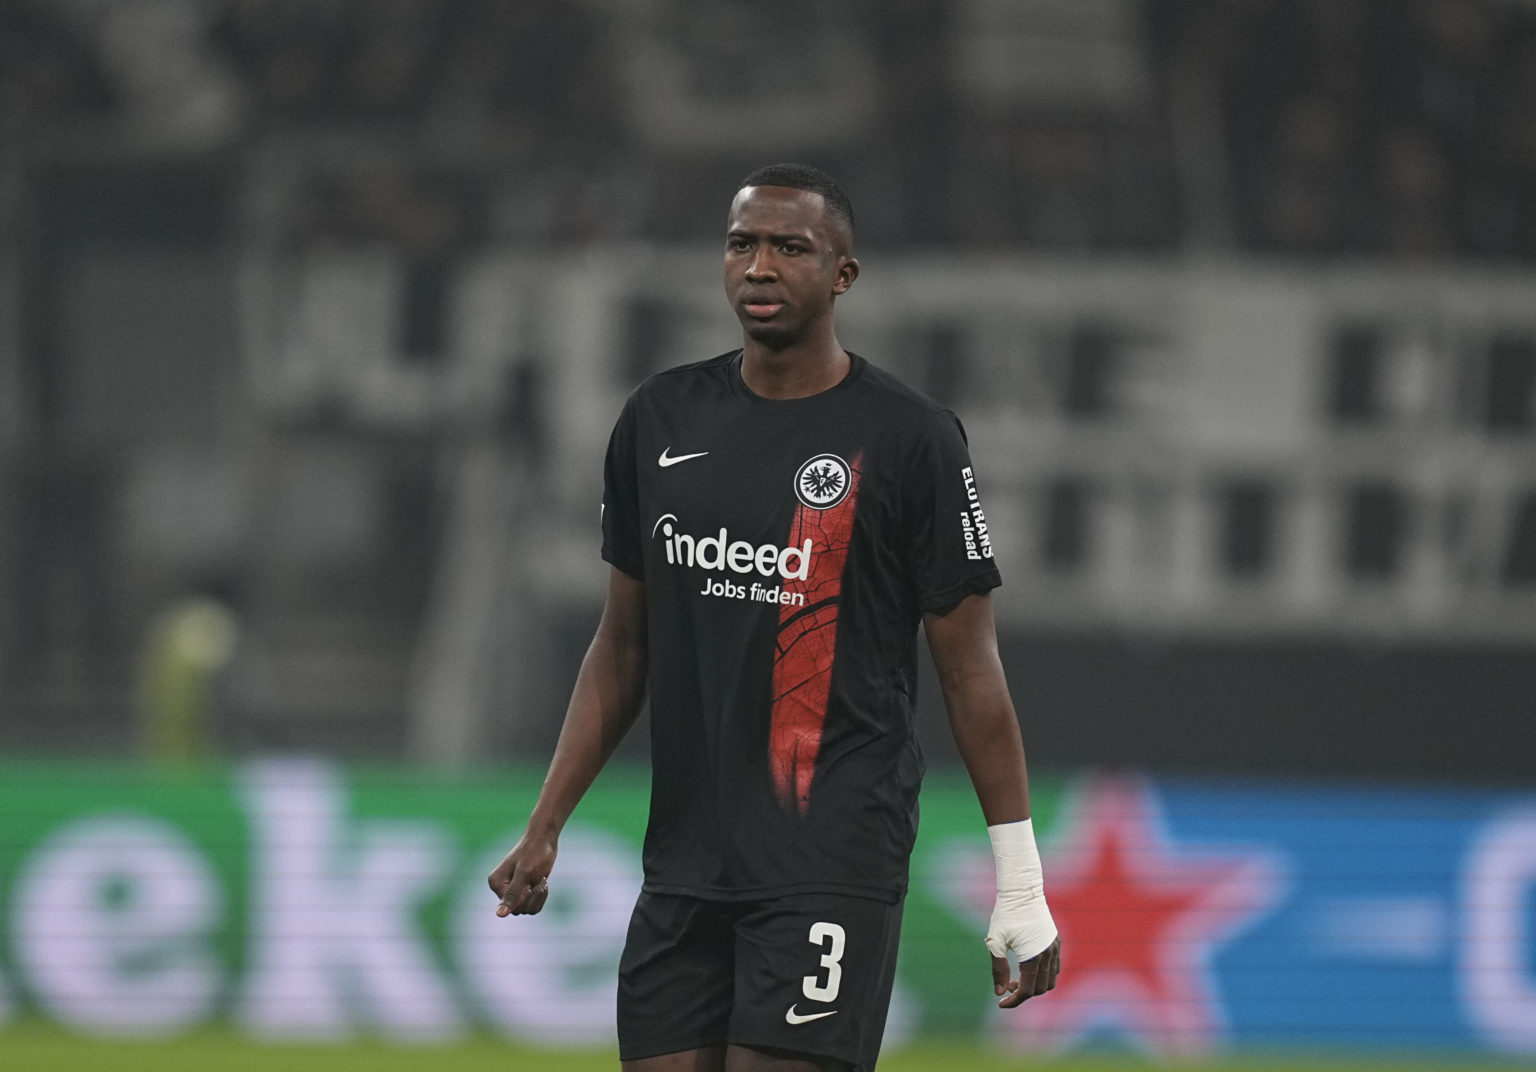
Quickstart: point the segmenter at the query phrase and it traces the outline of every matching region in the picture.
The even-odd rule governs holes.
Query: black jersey
[[[718,898],[762,897],[807,890],[858,893],[893,900],[905,892],[923,764],[913,727],[919,616],[1000,584],[962,428],[954,415],[855,355],[845,380],[821,394],[794,400],[765,400],[744,386],[738,351],[650,377],[630,396],[614,429],[606,458],[602,554],[610,564],[645,583],[648,620],[653,786],[644,860],[646,890]]]

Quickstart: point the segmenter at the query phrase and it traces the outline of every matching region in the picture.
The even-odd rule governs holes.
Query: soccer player
[[[999,889],[988,935],[994,992],[1005,1009],[1053,988],[1060,963],[1059,939],[1044,900],[1021,737],[997,652],[989,591],[1000,582],[962,428],[955,416],[837,343],[833,305],[858,279],[850,200],[832,177],[802,165],[775,165],[749,175],[731,202],[724,254],[724,290],[745,332],[741,349],[650,377],[631,394],[612,433],[605,464],[602,556],[611,566],[606,606],[582,664],[546,780],[522,838],[488,878],[502,916],[538,912],[546,902],[561,829],[650,694],[653,789],[643,855],[645,877],[621,961],[618,1006],[620,1057],[627,1072],[785,1072],[874,1068],[889,1002],[923,766],[913,729],[917,625],[922,622],[958,747],[975,787],[994,850]]]

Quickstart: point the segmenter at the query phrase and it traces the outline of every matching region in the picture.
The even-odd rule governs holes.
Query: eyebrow
[[[767,236],[771,241],[780,242],[794,240],[814,245],[814,240],[810,234],[798,232],[773,233]],[[728,238],[734,237],[757,238],[758,233],[740,228],[731,228],[727,234]]]

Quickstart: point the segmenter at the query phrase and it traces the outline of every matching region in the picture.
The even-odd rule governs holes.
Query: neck
[[[835,386],[847,376],[851,366],[851,359],[832,336],[813,345],[801,344],[777,351],[749,338],[744,342],[741,375],[746,387],[760,397],[777,400],[798,399],[818,394]]]

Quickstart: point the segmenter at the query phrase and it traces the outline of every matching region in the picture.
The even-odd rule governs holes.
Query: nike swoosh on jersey
[[[797,1014],[796,1005],[792,1005],[786,1012],[785,1018],[787,1023],[796,1025],[830,1016],[835,1014],[840,1010],[833,1010],[810,1014]]]
[[[670,448],[665,448],[657,461],[659,465],[664,468],[692,459],[705,456],[711,452],[700,452],[676,456],[669,456],[668,452]]]

